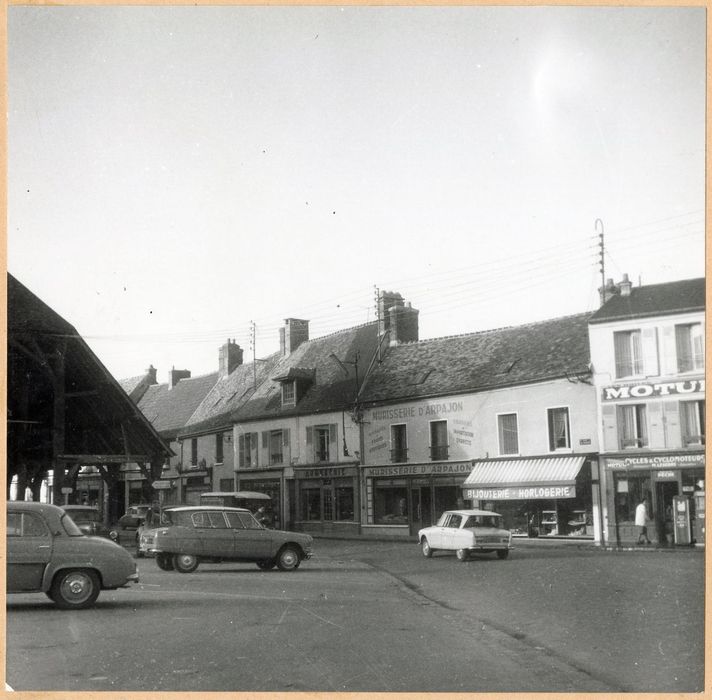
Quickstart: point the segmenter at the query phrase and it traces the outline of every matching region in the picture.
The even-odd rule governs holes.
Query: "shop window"
[[[321,488],[318,486],[312,486],[304,487],[301,488],[301,519],[305,521],[317,521],[321,520]]]
[[[334,521],[334,510],[333,506],[334,504],[332,491],[330,487],[328,487],[323,489],[323,520],[328,521]]]
[[[448,437],[447,420],[435,421],[430,422],[430,446],[431,460],[435,461],[448,459]]]
[[[376,482],[374,492],[374,520],[375,524],[391,525],[398,524],[406,524],[408,521],[407,492],[404,479],[384,484]]]
[[[215,437],[216,438],[215,447],[215,460],[216,464],[222,464],[224,459],[223,444],[223,440],[224,436],[222,433],[218,433]]]
[[[643,357],[641,336],[641,332],[638,330],[614,332],[614,350],[615,356],[616,378],[618,378],[643,375]]]
[[[680,403],[680,413],[683,445],[688,446],[701,445],[705,445],[705,406],[704,401],[684,401]]]
[[[407,427],[405,424],[391,425],[391,462],[396,463],[403,462],[407,462]]]
[[[677,368],[679,372],[699,371],[704,369],[704,337],[702,331],[702,326],[699,322],[695,324],[675,325],[675,334],[677,361]]]
[[[307,448],[313,450],[312,454],[314,462],[328,462],[336,458],[336,454],[337,424],[327,424],[329,425],[312,426],[306,427],[306,434]]]
[[[231,492],[235,490],[235,480],[230,478],[222,478],[219,482],[220,491],[227,492]]]
[[[614,474],[615,502],[615,514],[617,523],[634,522],[636,506],[646,498],[651,505],[652,501],[651,483],[649,475],[630,473]],[[653,513],[648,513],[651,518]]]
[[[335,492],[336,521],[353,521],[354,517],[354,490],[350,479],[348,485],[336,485]]]
[[[196,437],[191,440],[191,463],[190,461],[191,466],[196,467],[198,463],[198,441]]]
[[[498,423],[499,451],[500,455],[519,454],[518,437],[518,422],[516,413],[509,414],[501,414],[497,415]]]
[[[571,447],[569,423],[569,415],[568,408],[564,407],[562,408],[553,408],[547,410],[548,419],[549,447],[550,451],[555,451],[561,449],[567,449]]]
[[[240,467],[252,467],[257,466],[258,433],[243,433],[238,436],[238,463]]]
[[[620,442],[620,447],[623,449],[647,447],[648,443],[647,412],[645,404],[633,404],[629,405],[622,405],[617,407]]]

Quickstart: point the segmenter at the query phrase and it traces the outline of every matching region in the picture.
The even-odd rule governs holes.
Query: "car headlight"
[[[109,532],[109,536],[112,540],[117,541],[118,537],[118,533],[116,530],[112,530]]]

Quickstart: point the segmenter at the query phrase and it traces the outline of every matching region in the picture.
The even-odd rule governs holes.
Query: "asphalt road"
[[[414,545],[317,540],[315,557],[295,572],[263,572],[248,564],[204,565],[189,575],[159,571],[153,560],[140,560],[141,583],[129,589],[102,593],[95,609],[73,612],[57,611],[43,595],[9,595],[7,605],[7,681],[15,690],[142,691],[510,692],[689,691],[702,689],[703,647],[703,553],[653,554],[592,552],[570,548],[518,548],[506,562],[486,556],[463,564],[447,554],[425,560]]]

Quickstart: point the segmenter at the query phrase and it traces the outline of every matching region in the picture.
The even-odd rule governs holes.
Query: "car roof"
[[[216,511],[243,512],[250,513],[249,509],[244,508],[214,505],[187,506],[168,506],[163,509],[164,512],[200,511]]]
[[[487,510],[475,509],[459,509],[455,510],[449,510],[444,512],[449,513],[453,513],[460,514],[466,516],[497,516],[502,517],[499,513]]]
[[[95,511],[99,509],[95,506],[67,504],[69,505],[61,506],[64,510],[91,511]]]
[[[7,506],[9,510],[33,510],[40,511],[44,510],[51,511],[55,511],[59,516],[64,515],[65,511],[60,507],[53,504],[50,504],[33,501],[8,501]]]

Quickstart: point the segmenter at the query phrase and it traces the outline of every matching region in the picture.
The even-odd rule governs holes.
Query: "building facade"
[[[634,288],[625,276],[619,285],[609,284],[602,291],[604,304],[591,318],[589,328],[592,360],[600,421],[601,469],[603,532],[605,542],[615,544],[635,542],[639,536],[635,521],[635,506],[647,499],[650,519],[649,538],[657,544],[688,544],[683,531],[686,520],[689,516],[689,541],[703,544],[705,528],[705,407],[704,338],[705,280],[696,279]],[[677,509],[685,509],[689,515],[681,513],[678,520]]]

